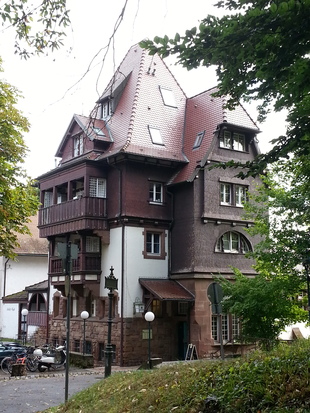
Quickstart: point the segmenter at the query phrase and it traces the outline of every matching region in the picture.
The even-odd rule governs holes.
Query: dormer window
[[[104,119],[108,118],[112,113],[112,105],[110,99],[107,99],[101,103],[101,118]]]
[[[82,135],[80,135],[74,138],[74,151],[73,155],[76,156],[78,156],[82,154],[84,150],[84,140]]]
[[[106,136],[105,135],[102,129],[97,127],[93,127],[93,130],[96,135],[102,137]]]
[[[246,150],[245,145],[245,135],[243,134],[237,133],[233,133],[233,134],[229,131],[225,130],[223,134],[220,137],[220,147],[223,148],[239,151],[244,151]]]

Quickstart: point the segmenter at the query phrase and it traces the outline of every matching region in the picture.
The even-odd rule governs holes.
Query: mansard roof
[[[254,134],[259,132],[258,127],[241,105],[237,106],[234,110],[226,110],[225,105],[225,99],[212,96],[216,89],[210,89],[188,99],[182,89],[162,59],[158,55],[150,56],[146,50],[136,45],[130,49],[108,84],[89,117],[74,115],[55,156],[62,157],[66,142],[80,130],[91,141],[98,140],[106,143],[105,149],[93,156],[91,151],[78,158],[82,161],[85,157],[99,161],[120,154],[174,161],[184,166],[181,170],[170,182],[177,183],[192,180],[198,165],[202,166],[215,138],[214,132],[225,122]],[[105,119],[101,119],[101,105],[109,101],[113,110]],[[204,138],[200,147],[193,150],[195,140],[199,132],[204,132]],[[174,102],[165,100],[164,93],[169,93]],[[64,159],[64,163],[69,163],[70,159]]]

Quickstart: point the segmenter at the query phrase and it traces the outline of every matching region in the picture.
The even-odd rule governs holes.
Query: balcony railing
[[[41,208],[39,211],[39,216],[38,227],[42,226],[61,223],[79,219],[91,218],[94,219],[104,219],[107,213],[106,208],[106,198],[84,197],[78,198],[80,199],[71,200],[55,205],[49,207]]]
[[[37,311],[29,311],[27,318],[27,323],[28,325],[37,326],[46,326],[47,324],[48,316],[46,310],[45,312]]]
[[[77,259],[72,260],[72,274],[79,273],[91,273],[89,274],[101,272],[101,259],[100,255],[92,253],[79,253]],[[49,275],[60,275],[64,274],[63,261],[60,257],[50,257],[50,268]]]

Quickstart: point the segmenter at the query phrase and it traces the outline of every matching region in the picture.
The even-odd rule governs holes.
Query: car
[[[26,352],[26,349],[18,344],[19,343],[2,343],[4,342],[0,343],[0,363],[5,357],[9,357],[14,353],[22,353]]]

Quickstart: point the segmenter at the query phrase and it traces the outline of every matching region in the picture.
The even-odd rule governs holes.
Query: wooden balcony
[[[72,275],[71,280],[72,284],[83,284],[87,282],[96,283],[100,282],[101,266],[101,259],[100,255],[93,253],[79,253],[77,259],[72,260]],[[50,257],[49,266],[49,274],[51,277],[51,281],[52,285],[64,285],[65,281],[65,274],[63,266],[63,260],[58,257]]]
[[[27,318],[27,324],[33,326],[47,326],[48,318],[47,312],[45,311],[29,311]]]
[[[40,237],[46,237],[81,230],[107,230],[107,221],[106,200],[105,198],[85,197],[78,198],[80,199],[71,200],[52,206],[40,209],[39,212],[38,226],[40,231]]]

